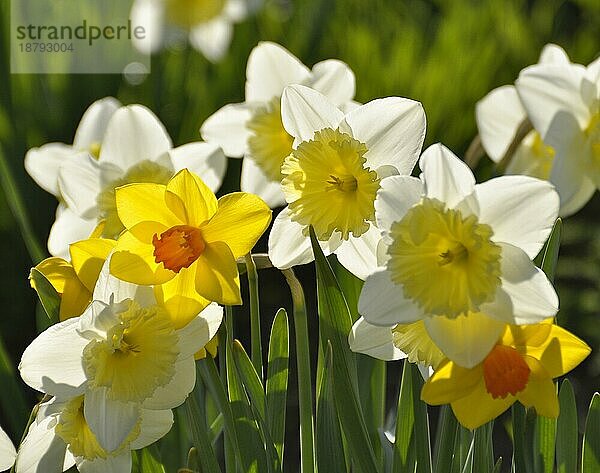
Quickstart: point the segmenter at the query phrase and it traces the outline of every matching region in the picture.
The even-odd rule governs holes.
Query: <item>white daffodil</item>
[[[531,66],[521,71],[516,86],[521,101],[532,124],[542,137],[545,143],[554,149],[554,159],[549,179],[556,187],[561,199],[561,214],[568,215],[577,211],[590,199],[596,188],[600,188],[600,57],[586,67],[578,64],[562,64],[548,63]]]
[[[321,93],[301,85],[286,87],[282,97],[282,115],[284,127],[294,139],[294,150],[285,160],[281,170],[283,179],[281,184],[288,206],[281,211],[275,221],[269,237],[269,256],[275,267],[284,268],[313,261],[307,226],[311,225],[326,251],[336,253],[343,265],[347,260],[359,266],[363,260],[362,253],[368,241],[379,238],[379,231],[375,226],[375,197],[384,177],[396,174],[408,175],[412,170],[420,152],[425,133],[425,114],[420,103],[405,98],[391,97],[374,100],[345,114]]]
[[[151,183],[166,184],[179,170],[186,168],[201,176],[204,182],[214,191],[219,188],[225,171],[226,161],[222,151],[215,145],[195,141],[172,149],[172,142],[164,127],[151,111],[139,104],[119,108],[112,116],[107,126],[98,157],[88,155],[82,159],[68,160],[59,167],[58,187],[66,205],[65,210],[57,214],[57,218],[51,230],[48,245],[52,255],[68,258],[68,244],[88,237],[101,222],[97,236],[115,239],[124,228],[117,215],[115,196],[115,188],[130,183]]]
[[[222,308],[213,303],[184,327],[178,327],[161,306],[157,305],[151,287],[134,285],[117,279],[109,274],[110,257],[103,267],[94,291],[93,302],[79,318],[72,318],[51,327],[37,337],[25,350],[19,367],[23,380],[35,389],[53,396],[62,401],[82,396],[86,421],[103,449],[111,453],[119,448],[140,422],[141,409],[161,410],[176,407],[183,402],[195,384],[195,367],[194,354],[214,337],[222,320]]]
[[[476,119],[482,144],[488,155],[497,164],[505,154],[514,138],[521,123],[527,118],[527,114],[521,103],[515,85],[505,85],[493,90],[476,104]],[[521,174],[548,180],[553,165],[554,153],[553,148],[544,143],[540,135],[536,130],[532,130],[525,137],[513,155],[506,170],[506,174]],[[538,64],[570,64],[569,58],[565,52],[560,46],[549,44],[543,48]]]
[[[71,399],[60,401],[55,398],[41,405],[35,419],[30,426],[27,434],[19,448],[16,464],[16,473],[63,472],[75,465],[81,473],[130,473],[132,466],[131,450],[141,449],[153,443],[162,437],[172,428],[173,416],[171,409],[161,410],[141,409],[137,423],[126,438],[114,449],[110,451],[102,447],[87,421],[85,415],[86,409],[84,396],[81,395]]]
[[[293,139],[282,124],[280,99],[285,87],[294,84],[306,85],[326,95],[337,106],[350,108],[355,91],[355,76],[345,63],[332,59],[319,62],[310,70],[288,51],[279,45],[271,42],[262,42],[252,50],[247,63],[245,102],[226,105],[206,120],[200,129],[204,141],[219,143],[227,156],[234,158],[244,157],[241,174],[241,190],[259,195],[272,208],[285,205],[285,199],[280,187],[282,162],[292,151]]]
[[[14,446],[12,442],[8,436],[1,427],[0,429],[0,471],[4,471],[10,469],[13,465],[15,461],[16,455],[16,451]]]
[[[193,48],[200,52],[209,60],[215,62],[222,58],[228,50],[233,34],[233,24],[241,21],[261,5],[262,0],[135,0],[130,15],[133,25],[144,26],[145,34],[143,38],[133,38],[134,44],[139,51],[149,54],[157,52],[165,46],[178,43],[187,35]]]
[[[502,176],[477,185],[470,169],[443,145],[430,146],[423,154],[420,161],[422,172],[420,179],[408,176],[393,176],[383,180],[375,203],[378,227],[382,229],[387,261],[384,266],[366,278],[359,300],[359,312],[371,324],[388,327],[422,320],[429,336],[446,356],[461,366],[472,367],[483,359],[496,342],[506,324],[530,324],[554,316],[558,309],[557,295],[545,275],[532,261],[544,244],[557,217],[559,199],[552,185],[546,181],[524,176]]]

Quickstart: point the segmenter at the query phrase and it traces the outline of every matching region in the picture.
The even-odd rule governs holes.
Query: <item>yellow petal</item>
[[[237,192],[221,197],[218,201],[218,208],[216,213],[210,221],[202,229],[204,239],[208,242],[222,241],[228,245],[236,259],[250,252],[271,221],[271,209],[257,196],[252,194]]]
[[[129,229],[138,224],[145,221],[151,221],[160,222],[168,228],[183,223],[177,217],[168,207],[165,201],[165,196],[166,186],[158,184],[140,183],[127,185],[116,188],[116,200],[117,210],[119,218],[125,227]]]
[[[93,291],[100,272],[105,261],[109,254],[116,245],[116,241],[107,239],[96,238],[79,241],[70,245],[69,250],[73,267],[77,276],[90,293]]]
[[[195,282],[197,292],[210,301],[214,301],[224,305],[238,305],[242,303],[239,285],[239,278],[236,261],[228,246],[224,243],[220,242],[214,242],[206,246],[204,252],[192,266],[196,266],[196,278]]]
[[[526,354],[534,358],[539,360],[552,379],[563,375],[573,369],[587,357],[592,350],[587,344],[571,333],[556,325],[551,325],[551,330],[545,343],[538,347],[531,347],[527,346]]]
[[[158,303],[166,309],[177,329],[181,328],[191,321],[194,317],[210,304],[211,302],[200,296],[196,290],[195,283],[196,267],[193,265],[188,268],[182,268],[174,278],[163,284],[155,287],[155,295]]]
[[[519,351],[523,351],[527,347],[541,346],[546,342],[551,331],[551,324],[543,322],[538,324],[526,325],[509,325],[504,333],[500,343],[503,345],[512,346],[516,347]]]
[[[531,371],[527,385],[523,391],[519,392],[516,396],[519,401],[527,407],[534,407],[539,415],[552,418],[556,418],[559,413],[559,404],[555,386],[550,375],[538,361],[526,355],[524,358]]]
[[[185,169],[183,169],[172,178],[167,185],[166,190],[165,200],[168,206],[175,215],[184,223],[193,226],[198,227],[213,216],[217,210],[217,200],[214,194],[210,189],[199,177]]]
[[[146,285],[162,284],[172,279],[177,274],[172,271],[164,269],[163,264],[157,264],[154,259],[154,246],[150,243],[140,240],[129,231],[124,231],[119,238],[110,262],[110,271],[115,277],[135,284]],[[138,228],[135,226],[134,231]]]
[[[465,427],[469,429],[474,429],[488,422],[501,414],[509,408],[516,400],[515,396],[507,395],[504,399],[500,398],[495,399],[486,391],[484,382],[482,378],[479,384],[472,390],[470,394],[451,403],[452,409],[458,421]]]
[[[59,313],[60,320],[63,321],[69,318],[78,316],[82,314],[90,303],[92,298],[92,292],[87,289],[76,277],[66,282],[65,289],[62,295]]]
[[[101,238],[106,224],[106,221],[107,220],[103,219],[99,221],[97,225],[89,236],[89,238]]]
[[[76,274],[72,265],[63,259],[56,257],[50,257],[39,263],[36,267],[48,280],[50,283],[59,294],[62,294],[67,280],[77,278]],[[30,279],[32,287],[37,291],[34,280]]]
[[[218,335],[215,335],[209,342],[194,355],[195,360],[199,360],[205,358],[209,354],[213,358],[215,358],[217,354],[219,341],[218,339]]]
[[[421,399],[432,405],[439,405],[449,403],[468,395],[483,378],[483,372],[480,364],[470,369],[461,367],[450,361],[446,361],[440,365],[423,387],[421,394]]]

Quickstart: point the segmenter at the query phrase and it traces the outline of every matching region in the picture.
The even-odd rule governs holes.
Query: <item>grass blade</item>
[[[577,471],[578,455],[577,457],[579,435],[578,432],[578,421],[576,403],[573,389],[571,383],[565,378],[560,388],[559,394],[560,414],[557,420],[556,447],[556,453],[557,469],[558,473],[568,473]]]
[[[583,441],[582,456],[582,473],[596,473],[600,472],[600,395],[597,391],[593,396],[590,404],[587,416]]]
[[[537,416],[534,429],[534,471],[542,473],[553,473],[554,467],[556,444],[556,419],[552,419],[540,416]]]
[[[555,272],[558,259],[562,229],[562,220],[558,217],[553,227],[550,235],[546,243],[542,252],[543,254],[540,267],[547,276],[550,281],[554,281]]]
[[[409,362],[405,359],[399,394],[397,412],[394,449],[392,472],[397,473],[411,472],[414,471],[415,460],[413,444],[413,438],[414,418],[412,381],[413,371]]]
[[[251,359],[255,369],[261,379],[263,375],[263,357],[261,335],[261,327],[260,316],[259,297],[258,274],[255,263],[252,258],[251,254],[246,254],[245,259],[249,291],[250,311],[251,348]]]
[[[289,356],[289,330],[287,313],[284,309],[280,309],[275,316],[272,326],[269,344],[266,386],[266,419],[268,428],[279,456],[279,462],[283,465],[286,410],[286,405],[288,382]]]
[[[156,444],[154,444],[139,450],[132,452],[134,463],[132,470],[133,472],[146,473],[167,473],[161,461],[160,453]]]
[[[491,421],[478,428],[474,431],[473,448],[473,471],[478,472],[491,472],[494,466],[494,459],[492,439],[493,421]]]
[[[411,363],[412,377],[413,407],[415,418],[414,430],[417,468],[417,473],[431,473],[432,469],[430,433],[428,416],[426,403],[420,400],[420,395],[424,382],[416,365]]]
[[[44,275],[44,274],[35,268],[32,268],[30,272],[30,279],[44,310],[52,324],[58,323],[60,321],[59,317],[61,297],[52,285]]]
[[[189,428],[191,428],[192,440],[199,454],[197,458],[203,472],[210,473],[222,473],[214,452],[212,448],[203,416],[200,414],[200,410],[197,402],[195,389],[188,397],[184,405]],[[140,471],[147,472],[144,469]]]
[[[458,423],[449,405],[443,405],[440,410],[440,414],[436,436],[434,451],[434,473],[445,473],[451,471],[452,463],[453,451],[458,427]]]

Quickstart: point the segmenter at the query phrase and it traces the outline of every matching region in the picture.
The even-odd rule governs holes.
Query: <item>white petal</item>
[[[75,157],[64,164],[60,167],[58,181],[60,192],[68,207],[73,210],[76,214],[83,218],[88,218],[96,217],[97,213],[97,195],[101,192],[100,172],[100,165],[98,161],[86,153]]]
[[[84,219],[79,216],[71,209],[66,208],[60,212],[51,228],[48,243],[48,249],[51,255],[60,257],[67,260],[70,260],[69,249],[69,244],[82,240],[87,239],[96,227],[97,223],[97,219]]]
[[[358,303],[358,311],[369,323],[379,326],[389,326],[401,323],[409,323],[414,322],[422,318],[422,312],[417,305],[410,300],[405,298],[402,287],[393,283],[390,277],[390,272],[385,269],[379,269],[366,278]]]
[[[374,168],[385,165],[395,166],[400,174],[410,175],[418,159],[425,136],[426,126],[425,114],[421,103],[409,99],[397,97],[389,97],[381,99],[374,100],[353,110],[346,115],[345,121],[352,130],[354,138],[366,144],[368,149],[365,155],[369,167]]]
[[[299,60],[283,47],[275,43],[269,42],[260,42],[251,52],[247,63],[245,92],[247,101],[254,101],[265,102],[282,95],[284,89],[287,85],[306,83],[310,77],[310,71]]]
[[[224,12],[227,18],[234,22],[239,22],[246,18],[249,12],[255,9],[251,4],[252,2],[245,0],[227,0],[224,8]]]
[[[141,449],[153,443],[161,438],[169,432],[173,424],[173,413],[170,409],[164,410],[154,410],[142,409],[141,414],[140,434],[136,439],[131,442],[130,447],[133,450]]]
[[[480,363],[489,353],[498,340],[507,324],[491,318],[482,313],[469,313],[469,316],[460,316],[454,319],[443,316],[425,317],[424,322],[428,333],[433,341],[444,354],[448,358],[463,367],[471,368]]]
[[[227,104],[209,117],[202,125],[200,132],[204,140],[208,142],[213,142],[221,146],[225,154],[230,157],[241,158],[245,153],[247,148],[246,144],[250,133],[245,124],[252,118],[253,107],[245,103]]]
[[[27,435],[19,447],[18,455],[16,461],[16,472],[21,473],[62,473],[66,458],[66,444],[60,437],[55,434],[54,427],[56,423],[56,417],[47,417],[39,422],[35,422],[30,425]]]
[[[315,132],[325,128],[332,128],[336,129],[344,117],[344,115],[332,102],[319,92],[302,85],[294,85],[286,87],[283,93],[281,102],[282,120],[284,127],[288,133],[296,138],[300,141],[305,141],[312,140]]]
[[[340,106],[350,101],[354,98],[355,90],[355,77],[353,72],[346,63],[334,59],[330,59],[318,63],[313,66],[311,79],[307,85],[325,95],[336,105]]]
[[[355,352],[363,353],[382,360],[389,361],[406,358],[407,355],[396,347],[393,342],[392,326],[388,327],[382,327],[369,324],[362,316],[354,324],[348,338],[350,349]]]
[[[475,180],[473,174],[466,164],[457,157],[447,148],[443,145],[438,143],[430,146],[423,154],[420,159],[420,167],[422,170],[425,183],[427,197],[437,199],[445,203],[448,208],[452,208],[469,196],[474,192]]]
[[[108,399],[106,388],[94,388],[86,391],[84,402],[84,416],[90,428],[101,446],[106,450],[111,452],[120,447],[138,421],[140,414],[140,409],[138,405],[134,403]]]
[[[569,58],[567,54],[563,48],[555,44],[550,43],[545,45],[540,55],[538,63],[569,64],[570,62]]]
[[[276,208],[286,205],[285,198],[279,181],[271,181],[253,159],[247,157],[243,160],[241,174],[240,185],[240,189],[244,192],[256,194],[264,200],[270,208]]]
[[[504,155],[512,141],[520,125],[527,116],[514,86],[510,85],[494,89],[476,104],[476,120],[482,144],[489,157],[495,162],[499,162]]]
[[[136,35],[131,39],[134,45],[141,53],[150,54],[161,49],[163,44],[165,11],[164,10],[164,2],[153,0],[135,0],[133,4],[130,16],[133,26],[143,26],[146,33],[142,39],[138,39]]]
[[[558,215],[559,199],[553,185],[546,181],[524,176],[501,176],[475,186],[475,192],[480,205],[479,222],[488,224],[492,227],[494,234],[492,239],[497,242],[506,242],[522,249],[532,259],[538,254],[549,235]]]
[[[117,314],[126,310],[129,303],[125,302],[118,304],[114,304],[105,303],[94,299],[79,318],[79,326],[77,329],[80,335],[88,340],[93,340],[99,337],[105,338],[108,331],[121,322]]]
[[[341,246],[334,251],[339,261],[345,268],[357,277],[364,280],[378,268],[378,251],[379,245],[382,239],[381,232],[375,225],[370,225],[369,230],[359,237],[351,237],[340,245]]]
[[[195,362],[193,356],[188,356],[187,358],[181,359],[173,365],[175,371],[172,377],[166,385],[158,387],[150,398],[146,399],[141,406],[146,409],[150,409],[159,410],[175,408],[183,403],[193,389],[196,381],[196,371]]]
[[[60,166],[72,159],[77,159],[83,157],[72,148],[74,147],[61,143],[50,143],[37,148],[30,149],[25,156],[24,165],[27,172],[40,187],[57,197],[60,197],[60,191],[58,185],[58,175]]]
[[[185,168],[198,175],[211,190],[215,192],[220,188],[226,169],[226,159],[220,147],[214,144],[199,142],[194,142],[180,146],[169,151],[174,167],[175,172]]]
[[[85,388],[86,378],[82,364],[82,352],[88,341],[79,335],[77,331],[79,321],[76,317],[51,326],[41,334],[24,350],[19,367],[23,380],[30,386],[39,391],[54,395],[63,399],[81,394]]]
[[[225,54],[229,48],[233,34],[233,27],[230,21],[223,16],[214,19],[208,22],[202,23],[194,26],[190,33],[189,39],[192,46],[203,54],[210,61],[215,62],[221,59]]]
[[[150,110],[139,104],[120,108],[115,112],[108,125],[99,158],[101,162],[110,162],[125,170],[141,161],[150,160],[170,150],[172,146],[171,140],[162,124]]]
[[[545,141],[549,126],[555,114],[560,110],[567,111],[573,114],[582,128],[586,127],[590,117],[590,112],[587,104],[582,100],[581,85],[586,69],[582,66],[573,64],[569,65],[542,64],[528,67],[521,72],[516,82],[516,86],[521,100],[535,129],[540,133]]]
[[[0,427],[0,471],[8,470],[14,463],[16,456],[16,451],[14,446],[12,442],[6,433]]]
[[[107,97],[96,101],[86,110],[78,126],[73,143],[73,147],[78,150],[89,150],[89,147],[94,144],[101,144],[109,121],[112,116],[121,105],[119,101],[112,97]]]
[[[106,304],[112,302],[117,303],[129,299],[134,300],[142,307],[148,307],[157,303],[151,286],[142,286],[127,282],[114,277],[110,273],[110,255],[105,262],[100,273],[94,289],[93,298],[94,301],[100,301]]]
[[[105,459],[98,458],[92,461],[84,459],[80,457],[77,458],[77,467],[80,473],[130,473],[132,468],[132,462],[131,453],[128,449],[116,456],[110,456]]]
[[[285,269],[302,264],[308,263],[314,260],[313,254],[309,237],[303,234],[303,226],[291,220],[289,213],[288,207],[285,207],[278,215],[274,221],[273,226],[269,235],[268,246],[268,251],[269,257],[273,265],[280,269]]]
[[[501,243],[502,250],[501,259],[501,285],[497,291],[495,301],[481,306],[481,312],[506,323],[519,324],[526,324],[537,323],[547,318],[554,316],[558,310],[558,298],[552,285],[540,268],[535,267],[525,252],[516,247],[506,243]]]
[[[179,342],[178,344],[180,353],[179,359],[192,356],[215,336],[221,324],[223,316],[223,307],[213,302],[202,311],[198,316],[193,319],[181,329],[177,331]]]
[[[375,202],[376,218],[378,227],[383,230],[389,231],[393,223],[401,220],[409,209],[414,205],[419,202],[424,193],[424,187],[421,180],[410,176],[392,176],[382,180],[380,189],[378,190]]]

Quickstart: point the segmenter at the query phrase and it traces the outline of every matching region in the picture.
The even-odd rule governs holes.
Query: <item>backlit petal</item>
[[[213,216],[217,210],[217,200],[214,194],[208,186],[197,176],[186,169],[183,169],[174,176],[169,182],[166,187],[165,200],[170,210],[179,218],[181,222],[193,226],[198,227]]]
[[[494,399],[485,389],[485,385],[482,378],[479,385],[473,389],[470,394],[451,403],[452,409],[456,417],[463,426],[469,429],[474,429],[486,423],[500,415],[510,407],[515,401],[515,397],[508,395],[503,399],[501,398]]]
[[[432,405],[439,405],[453,402],[471,394],[483,380],[483,372],[481,366],[477,366],[472,369],[461,367],[448,360],[441,364],[423,387],[421,394],[421,399]]]
[[[226,169],[226,159],[220,147],[214,144],[199,142],[195,142],[182,145],[169,151],[176,173],[185,168],[199,176],[210,189],[215,192],[220,188]]]
[[[205,250],[192,267],[196,265],[196,289],[199,294],[209,300],[217,302],[224,305],[236,305],[242,303],[239,285],[239,278],[236,261],[230,249],[225,243],[216,241],[206,246]]]
[[[392,327],[382,327],[369,324],[362,316],[354,324],[348,338],[350,349],[355,352],[363,353],[382,360],[388,361],[406,358],[407,355],[395,346],[393,342]]]
[[[96,238],[79,241],[70,245],[70,249],[71,261],[75,272],[80,280],[89,291],[93,292],[99,274],[109,253],[113,250],[116,245],[116,241],[107,239]]]
[[[142,222],[147,221],[159,222],[167,227],[170,227],[184,223],[176,214],[171,211],[165,202],[166,186],[158,184],[144,183],[125,185],[116,189],[116,202],[119,218],[123,224],[128,229]]]

